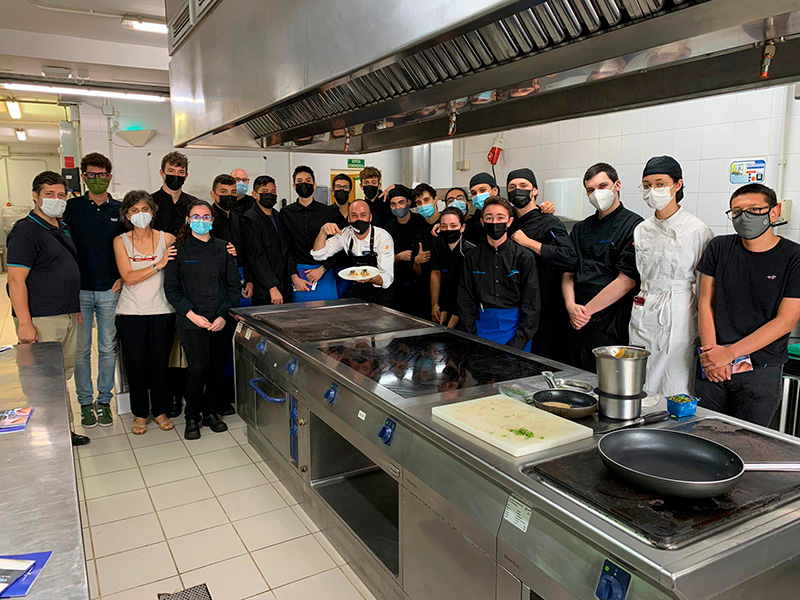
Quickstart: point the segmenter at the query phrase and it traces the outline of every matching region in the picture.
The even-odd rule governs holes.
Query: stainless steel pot
[[[628,346],[605,346],[593,349],[593,354],[595,355],[599,390],[609,395],[616,396],[633,397],[637,396],[644,390],[647,360],[650,355],[649,351],[639,348]],[[616,357],[621,354],[620,358]]]
[[[607,418],[618,420],[631,420],[636,419],[641,415],[642,401],[641,395],[627,398],[613,397],[604,394],[602,391],[596,390],[599,400],[600,413]]]

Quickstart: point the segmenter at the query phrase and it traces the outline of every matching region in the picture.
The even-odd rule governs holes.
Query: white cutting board
[[[592,437],[593,433],[592,429],[503,395],[496,395],[483,398],[435,407],[431,410],[433,415],[478,438],[516,457],[553,448],[565,444]],[[509,430],[522,428],[530,431],[535,435],[529,438],[523,435],[513,433]]]

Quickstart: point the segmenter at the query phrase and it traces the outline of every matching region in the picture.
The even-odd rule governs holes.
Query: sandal
[[[154,418],[155,422],[159,425],[159,428],[163,431],[168,431],[174,429],[174,423],[164,414]]]
[[[132,429],[132,433],[135,435],[144,435],[147,431],[147,425],[146,427],[147,420],[143,418],[135,418],[133,422]]]

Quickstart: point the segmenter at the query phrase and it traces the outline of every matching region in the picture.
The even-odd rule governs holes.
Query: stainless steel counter
[[[32,600],[87,600],[89,596],[77,490],[76,474],[71,443],[66,386],[61,348],[59,343],[39,343],[19,346],[0,354],[0,410],[31,406],[35,411],[26,430],[0,435],[0,511],[4,516],[0,537],[0,555],[11,555],[49,551],[54,552],[26,598]]]

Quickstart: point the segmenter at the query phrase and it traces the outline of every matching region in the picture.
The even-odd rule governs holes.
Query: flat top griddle
[[[573,495],[646,538],[659,548],[674,549],[706,537],[800,497],[800,477],[795,473],[746,473],[733,490],[723,495],[708,499],[698,500],[661,497],[636,490],[612,476],[602,462],[598,449],[588,450],[538,464],[524,471],[530,476],[538,476]],[[719,419],[708,418],[674,428],[723,444],[736,452],[746,461],[800,461],[800,445],[795,445]]]
[[[348,305],[291,310],[253,314],[253,318],[265,323],[282,334],[300,343],[357,337],[417,329],[434,326],[432,323],[389,311],[379,305],[365,304]]]

